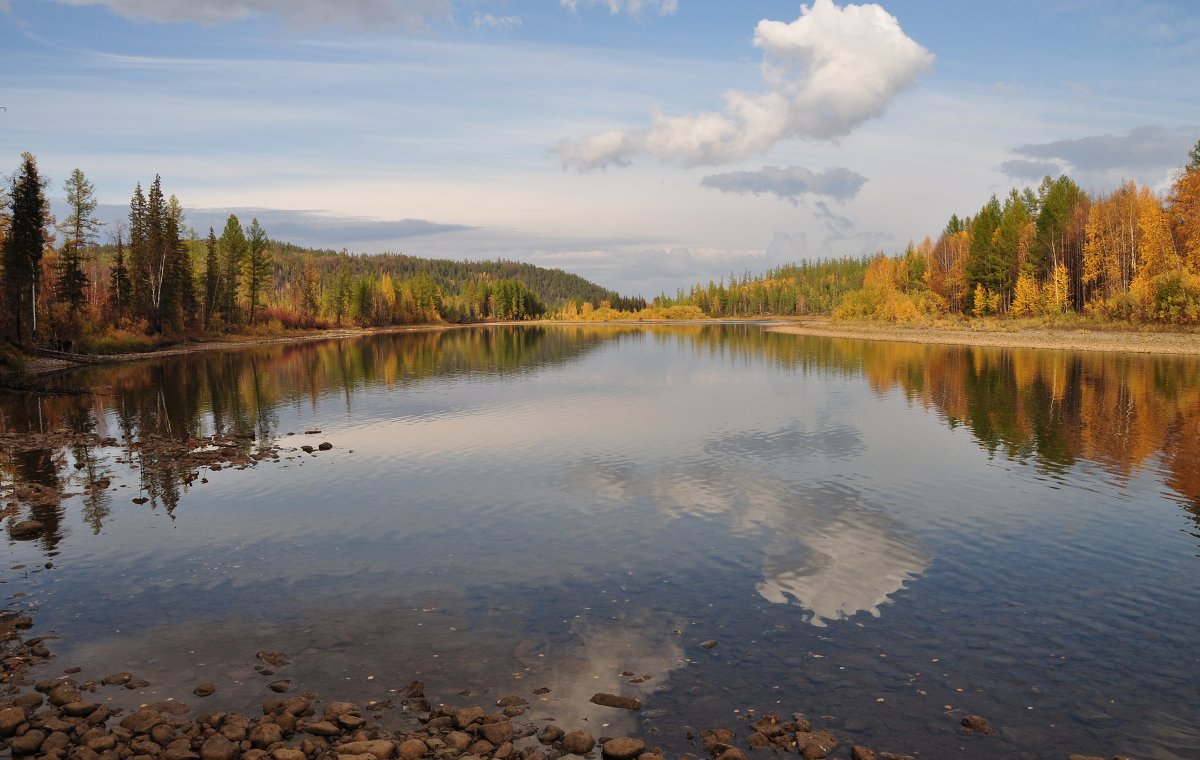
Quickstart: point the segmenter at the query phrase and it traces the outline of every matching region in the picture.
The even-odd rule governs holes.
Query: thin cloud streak
[[[740,171],[706,176],[701,181],[702,186],[714,188],[726,193],[747,194],[770,194],[797,205],[804,195],[823,196],[839,201],[845,201],[855,197],[868,178],[845,167],[836,167],[817,172],[798,166],[780,167],[766,166],[756,171]]]

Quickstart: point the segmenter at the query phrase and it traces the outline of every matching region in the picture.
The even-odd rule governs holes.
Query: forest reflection
[[[83,520],[97,534],[112,511],[116,468],[127,467],[135,473],[142,499],[172,515],[184,494],[206,469],[243,468],[277,457],[278,410],[303,403],[315,408],[326,398],[350,405],[356,393],[370,386],[397,387],[466,374],[511,375],[576,358],[613,339],[638,333],[637,328],[583,327],[573,328],[504,327],[383,334],[364,339],[278,345],[233,351],[203,352],[134,364],[93,367],[47,380],[45,392],[0,393],[0,499],[10,540],[18,521],[35,519],[43,528],[35,538],[51,556],[63,537],[63,501],[81,495]]]
[[[988,453],[1027,463],[1052,476],[1089,462],[1122,481],[1153,470],[1200,523],[1200,362],[1189,358],[1014,350],[809,338],[763,331],[760,326],[699,324],[668,327],[612,326],[500,327],[377,335],[366,338],[199,353],[136,364],[89,368],[49,381],[49,393],[0,393],[0,500],[11,540],[15,523],[31,518],[44,526],[35,539],[52,555],[63,536],[63,501],[78,496],[83,522],[95,533],[103,528],[123,476],[136,477],[143,499],[171,514],[207,468],[246,467],[278,457],[279,411],[290,406],[318,407],[325,399],[349,406],[368,387],[396,388],[466,375],[512,376],[583,357],[602,346],[623,340],[655,342],[741,364],[764,364],[799,376],[864,377],[878,395],[897,391],[954,427],[963,425]],[[88,393],[60,392],[83,387]]]

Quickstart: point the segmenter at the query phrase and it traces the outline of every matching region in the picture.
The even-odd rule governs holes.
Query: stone
[[[215,686],[211,683],[205,682],[200,684],[193,690],[193,694],[201,698],[209,696],[216,692]]]
[[[283,747],[275,749],[271,753],[271,757],[275,760],[307,760],[306,754],[299,749],[287,747]]]
[[[18,522],[11,527],[10,532],[11,537],[16,540],[25,540],[37,538],[45,531],[44,524],[36,520],[29,519]]]
[[[569,753],[579,755],[584,755],[590,752],[594,749],[596,742],[594,738],[590,733],[581,730],[577,730],[565,734],[562,739],[563,748]]]
[[[24,710],[18,707],[8,707],[0,711],[0,735],[5,737],[13,735],[21,724],[25,722],[26,718]]]
[[[472,742],[472,737],[467,733],[460,731],[453,731],[445,735],[443,739],[447,747],[461,752],[467,748]]]
[[[388,760],[394,756],[396,749],[395,743],[388,740],[367,740],[345,743],[334,748],[338,756],[347,755],[356,755],[369,754],[374,756],[379,760]]]
[[[495,749],[495,745],[483,739],[479,739],[471,744],[466,751],[467,755],[473,755],[481,758],[489,756]]]
[[[453,718],[454,725],[458,728],[465,728],[474,722],[482,719],[486,714],[482,707],[470,707],[458,711]]]
[[[398,760],[417,760],[423,757],[428,753],[429,749],[425,742],[418,739],[413,738],[405,741],[400,744],[397,749],[397,756]]]
[[[121,720],[119,725],[135,734],[146,734],[156,725],[162,721],[160,714],[156,711],[149,709],[141,709],[127,716]]]
[[[361,711],[358,705],[348,702],[335,701],[328,704],[325,709],[323,717],[326,720],[334,720],[338,717],[345,714],[359,714]]]
[[[275,667],[279,667],[287,664],[289,660],[287,654],[280,652],[276,652],[265,650],[261,650],[255,654],[258,659],[266,663]]]
[[[290,690],[292,686],[292,682],[289,680],[283,679],[285,680],[278,680],[268,684],[268,688],[272,691],[278,693],[284,693]]]
[[[197,760],[198,755],[188,747],[184,746],[176,746],[166,749],[160,756],[162,760]]]
[[[261,723],[252,728],[248,735],[248,739],[254,748],[263,749],[267,749],[271,745],[279,742],[283,740],[283,733],[281,727],[272,723]]]
[[[519,695],[514,694],[512,695],[507,695],[502,697],[495,703],[497,707],[504,707],[524,705],[528,705],[528,700]]]
[[[60,683],[49,691],[47,695],[47,700],[52,704],[60,707],[73,702],[78,702],[80,699],[80,692],[71,684],[65,681]]]
[[[306,724],[303,730],[308,733],[313,735],[330,737],[340,735],[343,730],[332,722],[328,721],[319,721]]]
[[[97,703],[84,701],[75,701],[62,706],[62,712],[66,715],[73,717],[87,717],[101,706]]]
[[[877,755],[872,749],[859,745],[855,745],[851,747],[851,760],[877,760]]]
[[[636,698],[606,693],[596,693],[591,697],[590,702],[598,705],[629,710],[640,710],[643,705],[640,700]]]
[[[107,685],[125,685],[133,678],[133,674],[128,672],[120,672],[122,673],[111,674],[102,678],[102,684]]]
[[[642,754],[646,748],[645,742],[641,740],[627,737],[609,739],[602,746],[602,755],[610,760],[632,760]]]
[[[745,754],[739,749],[735,747],[729,747],[722,752],[717,756],[717,760],[746,760]]]
[[[825,757],[837,747],[838,741],[829,731],[817,731],[804,735],[804,742],[800,741],[801,734],[797,734],[797,746],[800,753],[806,760],[820,760]]]
[[[960,720],[961,724],[964,728],[964,733],[976,733],[984,735],[991,735],[994,731],[987,720],[981,716],[977,715],[967,715]]]
[[[560,728],[553,725],[547,725],[536,735],[540,742],[546,744],[551,744],[563,738],[565,732]]]
[[[708,650],[715,648],[719,643],[719,641],[714,639],[715,640],[708,640],[700,644],[701,648]]]
[[[770,739],[765,735],[759,732],[756,732],[748,737],[747,742],[747,746],[752,749],[763,749],[771,745]]]
[[[479,728],[479,735],[494,745],[498,746],[513,739],[514,732],[512,722],[507,720],[491,723],[486,723]]]
[[[318,450],[323,451],[327,451],[332,449],[333,447],[332,443],[328,442],[323,442],[318,445]]]
[[[232,760],[238,753],[238,746],[220,734],[214,734],[205,741],[201,747],[200,752],[201,760]]]
[[[33,729],[20,736],[13,739],[9,745],[14,755],[21,754],[32,754],[38,751],[46,737],[45,732],[35,729]]]
[[[1078,754],[1072,754],[1069,756],[1069,760],[1106,760],[1105,758],[1098,756],[1089,756]]]

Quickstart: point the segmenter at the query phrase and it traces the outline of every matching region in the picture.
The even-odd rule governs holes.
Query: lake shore
[[[1010,348],[1176,355],[1200,355],[1200,335],[1180,332],[1145,332],[1050,328],[1023,328],[1003,329],[1002,325],[986,328],[966,326],[961,328],[924,326],[910,327],[886,324],[847,322],[836,322],[826,319],[781,323],[766,327],[769,331],[792,334],[861,340]]]

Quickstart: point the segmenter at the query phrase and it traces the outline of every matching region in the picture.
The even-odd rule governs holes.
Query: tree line
[[[221,230],[198,234],[187,226],[183,206],[174,195],[167,196],[157,175],[145,190],[139,182],[131,197],[127,221],[111,227],[103,242],[95,188],[80,169],[73,170],[63,186],[69,214],[60,223],[52,218],[46,196],[47,185],[32,154],[25,153],[0,202],[0,335],[17,344],[95,350],[147,347],[160,340],[236,331],[349,324],[372,326],[423,322],[538,319],[566,303],[609,302],[626,309],[644,308],[645,299],[625,297],[571,273],[510,261],[473,262],[423,259],[399,254],[353,255],[346,251],[314,250],[271,240],[256,218],[247,227],[232,213]]]

